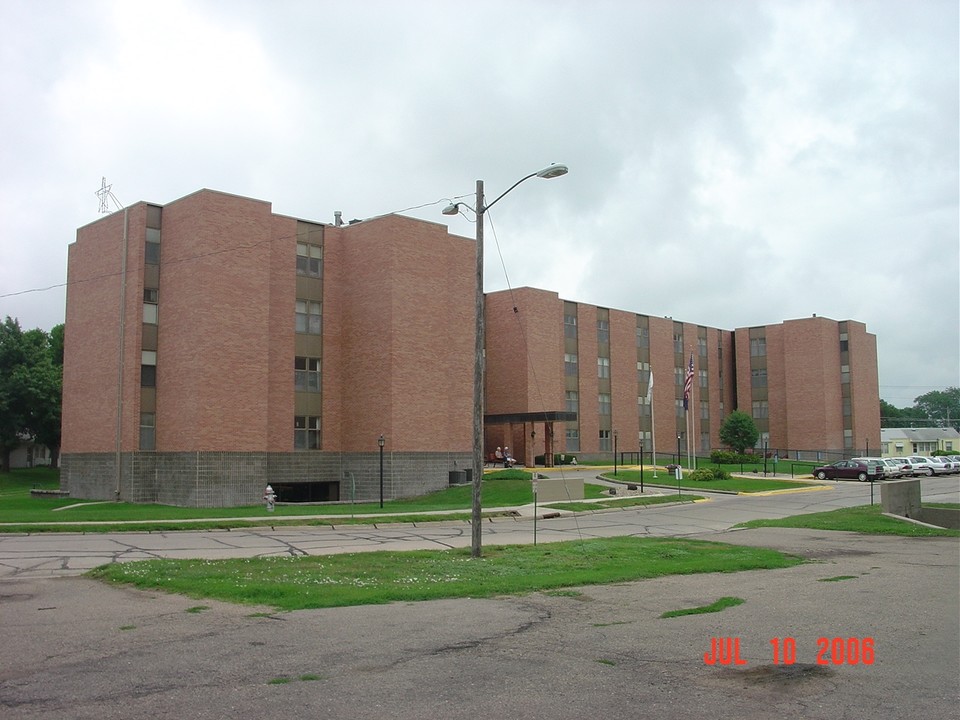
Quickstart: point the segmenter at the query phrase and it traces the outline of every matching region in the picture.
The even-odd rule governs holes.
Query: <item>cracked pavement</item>
[[[866,719],[880,717],[955,718],[960,674],[960,541],[955,538],[899,538],[775,528],[728,530],[738,521],[863,503],[863,485],[847,484],[822,492],[762,497],[723,496],[706,503],[586,514],[538,522],[539,541],[620,534],[681,535],[778,549],[803,555],[811,562],[782,570],[672,577],[528,595],[274,613],[269,608],[242,606],[106,585],[78,575],[87,568],[106,562],[152,557],[275,556],[389,548],[469,546],[467,523],[439,523],[413,527],[281,528],[277,530],[0,537],[0,609],[5,641],[0,646],[0,712],[6,720],[49,718],[288,718],[292,716],[424,718],[691,718],[705,714],[749,718]],[[874,638],[875,663],[816,664],[819,638]],[[485,522],[484,544],[532,541],[532,519]],[[703,657],[713,637],[738,637],[745,666],[708,666]],[[660,619],[664,611],[707,604],[727,595],[745,599],[744,604],[713,614]],[[957,501],[958,480],[945,478],[924,486],[924,500]],[[795,638],[796,665],[772,665],[771,638]]]

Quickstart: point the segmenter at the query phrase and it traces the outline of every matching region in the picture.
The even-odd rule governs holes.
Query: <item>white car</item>
[[[892,458],[881,458],[886,467],[885,474],[886,478],[900,478],[904,473],[902,469],[902,465],[896,462],[896,460]]]
[[[929,458],[934,465],[934,470],[936,474],[951,474],[957,472],[958,468],[949,460],[951,459],[941,456],[932,456]]]
[[[921,475],[932,476],[935,474],[944,474],[949,471],[941,464],[935,463],[932,458],[921,456],[910,456],[908,459],[916,466],[915,475]]]
[[[913,462],[910,458],[902,457],[892,458],[900,467],[903,476],[908,477],[915,477],[925,473],[924,468],[922,468]]]

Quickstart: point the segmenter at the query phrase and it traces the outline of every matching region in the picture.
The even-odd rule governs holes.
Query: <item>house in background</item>
[[[960,454],[960,432],[953,428],[929,427],[925,428],[881,428],[881,452],[883,457],[897,457],[913,455],[927,456],[936,451],[940,451],[950,454]]]
[[[52,456],[50,450],[44,445],[37,443],[30,438],[21,439],[20,445],[11,450],[10,457],[10,468],[14,469],[50,466],[52,462]]]

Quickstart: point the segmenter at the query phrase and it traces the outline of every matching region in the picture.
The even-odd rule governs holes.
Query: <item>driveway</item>
[[[778,512],[790,515],[797,507],[856,502],[861,485],[827,491],[761,498],[729,497],[695,505],[586,515],[539,522],[538,537],[574,539],[610,533],[659,534],[680,526],[692,537],[782,549],[808,557],[809,563],[789,569],[678,577],[483,600],[454,600],[286,613],[104,585],[77,575],[81,564],[146,555],[284,554],[341,550],[334,541],[346,541],[351,548],[441,546],[465,542],[458,527],[365,529],[357,534],[307,528],[261,533],[186,533],[22,538],[14,553],[5,535],[0,540],[4,561],[29,555],[31,539],[42,543],[20,572],[0,580],[0,607],[5,642],[0,643],[0,707],[5,720],[44,718],[354,718],[387,717],[405,720],[476,718],[687,718],[711,716],[864,720],[880,717],[939,719],[955,718],[960,670],[960,543],[954,538],[912,539],[786,529],[726,530],[737,517]],[[822,637],[830,648],[839,637],[845,650],[872,638],[875,657],[870,665],[827,654],[828,665],[816,664]],[[744,665],[721,667],[704,664],[713,637],[737,639]],[[708,604],[723,596],[741,597],[746,603],[715,614],[660,619],[662,612]],[[530,533],[527,520],[485,526],[487,544]],[[796,662],[774,666],[771,639],[793,638]],[[71,566],[57,571],[55,554]]]

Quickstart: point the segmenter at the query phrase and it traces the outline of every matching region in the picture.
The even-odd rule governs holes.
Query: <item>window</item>
[[[566,391],[566,411],[571,412],[579,412],[579,399],[577,391]]]
[[[295,391],[304,392],[320,392],[320,370],[321,364],[319,358],[299,357],[295,357]]]
[[[675,411],[676,417],[681,418],[685,417],[685,411],[682,398],[677,398],[679,399],[675,399]]]
[[[321,303],[313,301],[296,300],[296,316],[295,331],[299,333],[317,334],[321,334],[322,324],[322,308]]]
[[[953,451],[953,442],[951,441],[945,441],[945,449],[948,453]]]
[[[651,414],[651,407],[649,399],[642,395],[637,397],[638,405],[638,417],[649,417]]]
[[[843,416],[848,416],[852,415],[851,398],[845,396],[842,400],[842,412]]]
[[[145,288],[143,292],[143,299],[145,303],[152,303],[156,304],[158,301],[158,289],[152,288]]]
[[[707,370],[698,370],[699,387],[704,388],[708,388],[708,377]]]
[[[576,315],[570,314],[564,314],[564,337],[574,339],[577,337],[577,319]]]
[[[709,410],[709,406],[708,402],[700,401],[700,416],[701,420],[709,420],[710,416]]]
[[[637,347],[649,347],[649,328],[645,327],[636,327],[636,341]]]
[[[612,450],[611,435],[611,430],[599,430],[599,451],[608,451]]]
[[[674,338],[674,350],[676,354],[683,354],[683,337],[681,333],[674,333],[673,340]]]
[[[147,228],[146,233],[144,255],[144,263],[158,265],[160,261],[160,233],[159,229]]]
[[[642,387],[644,393],[649,384],[650,372],[650,366],[649,362],[638,361],[636,364],[637,370],[637,379],[638,385]]]
[[[760,337],[750,339],[750,345],[751,357],[766,356],[766,342],[765,337]]]
[[[297,274],[312,277],[322,277],[322,247],[303,243],[297,243],[297,257],[296,262]]]
[[[841,384],[848,384],[850,381],[850,365],[841,365],[840,374]]]
[[[762,387],[767,387],[767,368],[759,368],[751,370],[751,387],[757,388]]]
[[[607,393],[601,393],[598,395],[599,413],[602,416],[607,416],[611,415],[611,395]]]
[[[156,387],[156,365],[151,365],[141,364],[141,387]]]
[[[158,306],[159,305],[145,302],[143,305],[143,324],[158,324]]]
[[[578,356],[575,354],[570,354],[568,353],[564,355],[564,368],[565,376],[571,376],[576,377],[578,374]]]
[[[610,378],[610,359],[605,357],[599,357],[597,361],[598,369],[598,378]]]
[[[840,333],[840,352],[847,352],[849,349],[848,333]]]
[[[685,371],[683,367],[676,367],[675,370],[675,385],[679,387],[683,387],[685,383]]]
[[[754,419],[760,419],[767,418],[769,415],[768,401],[764,400],[757,401],[753,401],[752,406],[752,415]]]
[[[575,452],[579,452],[580,448],[580,443],[579,430],[576,428],[568,428],[565,430],[566,448],[567,451]]]
[[[609,330],[609,320],[597,320],[597,338],[599,344],[609,344],[610,337]]]
[[[298,450],[312,450],[320,448],[320,418],[315,416],[295,416],[294,444],[294,448]]]
[[[707,357],[707,341],[706,337],[698,337],[698,355],[701,357]]]
[[[140,434],[139,449],[143,451],[155,451],[155,413],[140,413]]]

